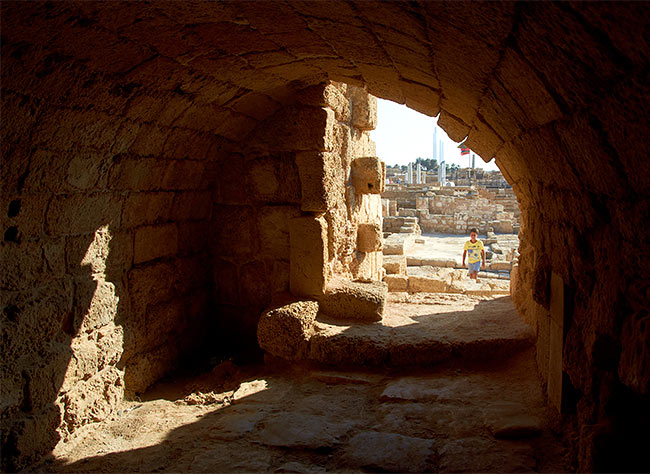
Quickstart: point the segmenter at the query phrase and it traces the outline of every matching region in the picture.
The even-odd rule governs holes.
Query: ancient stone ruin
[[[382,194],[384,215],[384,230],[390,232],[399,231],[405,217],[417,217],[419,227],[422,232],[431,233],[466,234],[469,228],[477,228],[482,235],[489,231],[503,233],[518,233],[520,226],[520,213],[515,196],[511,188],[489,189],[478,183],[473,186],[454,187],[426,186],[394,186]]]
[[[540,373],[544,396],[530,401],[539,411],[548,406],[574,469],[581,471],[647,471],[650,416],[649,287],[643,233],[650,216],[646,102],[649,97],[646,4],[639,2],[594,3],[335,2],[40,2],[2,2],[1,200],[3,205],[0,286],[2,290],[1,438],[3,471],[16,471],[40,461],[58,445],[73,441],[80,431],[124,416],[123,403],[134,401],[173,369],[209,367],[229,357],[260,360],[264,349],[281,359],[399,366],[430,365],[461,355],[479,364],[486,349],[505,357],[534,343],[536,365],[513,363],[524,374]],[[382,196],[385,170],[367,135],[376,117],[370,93],[435,117],[452,140],[463,141],[486,161],[494,157],[519,203],[519,264],[511,279],[511,294],[519,316],[504,301],[471,303],[482,311],[481,328],[467,327],[473,338],[423,340],[415,324],[385,311],[390,299],[383,281]],[[268,395],[277,403],[250,422],[267,447],[310,450],[323,464],[343,441],[340,469],[485,471],[480,452],[498,452],[498,436],[512,436],[511,424],[525,398],[490,404],[471,402],[486,416],[474,417],[453,410],[427,415],[443,393],[451,403],[478,383],[492,383],[485,393],[524,394],[540,389],[536,381],[518,386],[472,373],[460,379],[451,367],[443,375],[410,383],[369,376],[317,375],[324,396],[341,393],[332,384],[377,388],[376,396],[392,410],[379,431],[361,423],[356,394],[341,404],[350,420],[327,424],[339,405],[330,399],[330,412],[284,418],[277,413],[290,390],[247,381],[224,396],[229,402]],[[203,457],[181,457],[193,434],[180,430],[178,444],[132,449],[136,465],[114,452],[101,458],[97,469],[136,470],[140,452],[151,462],[176,456],[195,470],[217,470]],[[437,418],[462,431],[464,418],[480,422],[444,445],[425,438],[426,430],[396,433],[410,419],[434,426]],[[555,451],[537,446],[538,457],[520,450],[489,465],[531,471],[542,454],[555,458]],[[412,208],[435,228],[437,202],[452,206],[452,196],[424,193]],[[224,449],[223,458],[263,459],[252,470],[276,469],[272,455]],[[306,443],[286,439],[292,428],[327,425]],[[526,423],[523,435],[540,434],[540,424]],[[226,439],[238,446],[245,429]],[[145,412],[157,430],[161,417]],[[461,310],[448,317],[463,326]],[[282,471],[301,468],[290,463],[276,466]],[[420,412],[403,401],[420,400]],[[95,448],[83,456],[88,459],[102,454]],[[227,379],[223,364],[214,377]],[[81,461],[69,470],[90,469]]]

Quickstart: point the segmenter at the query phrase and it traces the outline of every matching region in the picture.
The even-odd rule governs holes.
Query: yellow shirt
[[[472,243],[471,240],[467,241],[464,246],[464,250],[468,252],[468,262],[473,263],[478,262],[482,260],[481,251],[485,249],[481,240],[477,239],[476,242]]]

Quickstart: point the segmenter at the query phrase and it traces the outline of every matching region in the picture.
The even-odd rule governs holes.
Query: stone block
[[[131,298],[131,304],[133,313],[138,314],[143,314],[146,306],[149,302],[164,301],[170,298],[174,293],[175,266],[167,262],[162,261],[149,265],[133,268],[128,274],[128,294]]]
[[[174,193],[170,192],[157,192],[139,193],[129,193],[125,201],[124,208],[122,215],[122,226],[129,227],[165,222],[169,220],[170,216],[170,210],[174,197]]]
[[[293,154],[287,153],[273,153],[255,157],[247,162],[245,169],[247,173],[247,182],[250,186],[247,190],[248,198],[256,202],[297,203],[301,202],[301,187],[299,179],[299,172],[295,163]],[[239,176],[237,185],[241,186],[245,176]]]
[[[357,230],[357,249],[361,252],[372,252],[381,250],[383,246],[383,235],[380,223],[372,223],[368,224],[359,224]]]
[[[160,188],[160,184],[164,177],[167,170],[167,162],[152,158],[134,159],[126,158],[122,155],[117,155],[113,159],[114,163],[109,175],[109,188],[119,190],[131,190],[142,191],[155,190]]]
[[[345,280],[337,280],[330,283],[323,296],[319,298],[320,308],[323,313],[333,318],[346,320],[351,319],[369,321],[381,321],[387,296],[387,285],[382,282],[356,282]]]
[[[210,214],[212,201],[212,191],[189,191],[178,193],[174,196],[171,212],[172,218],[177,221],[190,220],[204,220],[208,218]]]
[[[174,344],[163,344],[163,345],[151,351],[145,353],[139,354],[128,360],[125,368],[124,379],[125,390],[129,393],[141,393],[158,380],[168,371],[173,368],[178,356],[178,347]]]
[[[328,268],[327,221],[322,217],[310,217],[293,218],[290,223],[290,288],[292,293],[297,296],[317,296],[322,295],[328,280]]]
[[[259,223],[261,255],[266,258],[283,259],[288,261],[290,254],[289,226],[291,219],[300,216],[300,211],[297,207],[289,206],[264,206],[258,211]]]
[[[405,255],[405,250],[411,242],[410,238],[410,234],[392,234],[387,238],[385,239],[383,249],[383,255]]]
[[[351,438],[342,457],[346,463],[361,470],[370,470],[374,472],[428,472],[432,470],[431,457],[433,451],[434,441],[430,439],[418,438],[399,434],[373,431],[365,431],[357,434]]]
[[[242,302],[246,302],[247,304],[268,305],[271,299],[271,275],[272,269],[268,269],[263,261],[253,261],[242,265],[239,270],[239,275],[240,295]]]
[[[422,266],[429,266],[436,267],[451,268],[455,267],[457,263],[455,259],[451,258],[429,258],[427,259],[421,259],[420,264]]]
[[[382,266],[383,264],[383,255],[381,251],[362,253],[360,252],[355,252],[354,256],[354,260],[350,267],[353,279],[363,281],[375,280],[378,281],[382,280],[385,272]]]
[[[409,277],[405,275],[386,275],[383,281],[387,284],[389,292],[406,292],[408,289]]]
[[[71,195],[60,195],[55,197],[50,204],[46,216],[45,229],[48,234],[65,235],[94,232],[99,228],[105,225],[115,228],[119,227],[122,204],[122,197],[110,193],[102,193],[90,195],[77,194]]]
[[[157,226],[147,226],[139,228],[135,232],[134,255],[134,263],[137,264],[163,257],[168,257],[176,255],[178,248],[178,233],[176,224],[171,223]]]
[[[213,212],[213,219],[215,226],[213,233],[213,239],[214,251],[216,255],[225,257],[240,256],[251,254],[256,252],[259,239],[256,233],[257,221],[253,208],[248,206],[224,205],[215,205]]]
[[[484,419],[486,425],[496,438],[503,439],[515,439],[528,438],[538,436],[542,433],[543,425],[537,417],[531,414],[524,405],[516,402],[498,401],[487,405],[484,409]]]
[[[443,110],[441,110],[437,125],[442,128],[453,141],[460,142],[466,138],[471,128],[459,118]]]
[[[411,275],[413,276],[409,276],[409,282],[408,289],[409,293],[426,292],[446,292],[448,284],[446,280],[439,279],[421,276]]]
[[[295,158],[300,178],[301,198],[301,208],[303,211],[316,212],[324,212],[328,210],[336,198],[336,194],[342,184],[339,184],[337,180],[337,173],[341,172],[336,168],[341,165],[336,154],[327,152],[317,152],[303,152],[297,153]]]
[[[138,341],[139,351],[143,352],[148,349],[158,346],[160,342],[165,340],[183,324],[185,317],[185,308],[183,302],[180,298],[176,298],[170,301],[158,303],[156,302],[147,306],[145,317],[146,338]]]
[[[373,130],[376,128],[377,120],[377,98],[369,94],[365,90],[352,86],[348,86],[348,96],[350,100],[351,114],[351,125],[360,130]]]
[[[384,185],[385,165],[376,157],[363,157],[352,160],[350,180],[357,194],[379,194],[384,191]]]
[[[337,121],[342,122],[349,123],[351,119],[351,110],[350,103],[343,92],[338,88],[331,84],[328,84],[325,88],[323,94],[326,103],[322,105],[327,105],[334,110]]]
[[[394,274],[398,274],[402,275],[406,274],[407,260],[406,256],[398,255],[391,255],[387,256],[384,256],[383,263],[383,267],[386,271],[386,273],[390,275]]]
[[[181,223],[178,228],[179,248],[179,255],[189,255],[206,252],[210,242],[210,227],[212,224],[206,221],[189,221]]]
[[[256,131],[256,140],[251,146],[256,149],[258,148],[269,151],[326,151],[328,146],[328,140],[323,131],[332,130],[335,119],[335,114],[332,110],[319,107],[299,106],[290,106],[282,109],[262,123]]]
[[[512,263],[510,262],[494,262],[490,264],[489,264],[488,268],[492,270],[501,271],[511,271],[512,267]]]
[[[353,216],[353,221],[355,218],[357,222],[368,222],[372,223],[379,222],[383,224],[381,205],[381,194],[364,194],[358,195],[357,193],[356,198],[358,205],[355,209],[355,213]]]
[[[257,331],[257,336],[260,347],[267,352],[275,356],[291,360],[305,359],[308,353],[309,345],[309,340],[314,331],[313,325],[319,308],[318,303],[314,301],[298,301],[264,312],[259,321]]]
[[[28,289],[42,284],[51,279],[62,277],[65,272],[65,243],[63,239],[44,239],[40,241],[23,241],[18,244],[9,244],[5,242],[0,247],[0,262],[2,262],[2,270],[0,274],[0,287],[6,290]]]

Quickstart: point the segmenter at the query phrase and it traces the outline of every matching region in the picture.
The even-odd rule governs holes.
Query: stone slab
[[[358,434],[353,437],[345,449],[344,460],[352,466],[373,471],[386,472],[424,472],[432,469],[430,456],[435,442],[430,439],[419,438],[393,433],[366,431]]]
[[[355,425],[351,422],[332,422],[327,416],[293,412],[281,413],[271,416],[264,421],[264,427],[259,434],[259,442],[266,445],[282,447],[315,449],[333,446],[340,443],[340,438],[349,432]]]
[[[488,428],[496,438],[518,439],[539,436],[543,430],[543,426],[539,418],[530,414],[528,409],[524,405],[514,402],[499,401],[487,405],[484,410],[484,415],[485,423]]]
[[[381,321],[388,292],[387,284],[382,282],[356,282],[344,280],[332,281],[322,297],[319,297],[320,310],[330,317],[345,320],[350,319],[368,321]]]

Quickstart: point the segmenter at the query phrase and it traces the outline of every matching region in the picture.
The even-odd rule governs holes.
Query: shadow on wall
[[[122,328],[115,323],[121,319],[122,275],[112,273],[109,257],[111,244],[110,224],[101,223],[94,234],[56,239],[20,239],[11,243],[3,242],[4,256],[23,252],[28,258],[2,258],[10,267],[13,262],[21,268],[7,268],[2,287],[8,292],[4,304],[2,329],[4,360],[15,361],[4,366],[3,385],[8,394],[3,411],[2,436],[2,466],[4,471],[14,471],[40,456],[80,425],[103,417],[121,397],[124,390],[122,372],[115,367],[122,353]]]
[[[209,268],[201,269],[202,257],[190,256],[186,243],[178,244],[178,255],[133,265],[133,241],[139,230],[120,229],[117,221],[100,221],[101,213],[65,204],[58,219],[48,220],[49,232],[58,228],[61,233],[51,238],[25,239],[3,244],[3,261],[9,263],[2,285],[8,296],[3,303],[3,353],[5,361],[14,361],[3,366],[3,390],[6,394],[2,426],[2,471],[15,471],[34,461],[83,425],[103,420],[111,414],[124,397],[142,391],[183,359],[199,358],[204,338],[203,322],[210,309],[210,292],[206,288]],[[94,203],[101,208],[115,203],[102,201]],[[34,259],[24,258],[26,253],[35,255]]]

